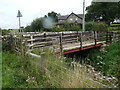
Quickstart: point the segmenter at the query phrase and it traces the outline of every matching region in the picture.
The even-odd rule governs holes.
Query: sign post
[[[84,33],[85,29],[85,0],[83,0],[83,19],[82,30]]]
[[[20,17],[22,17],[22,15],[19,9],[18,12],[17,16],[19,19],[19,33],[21,30],[20,31],[21,26]]]

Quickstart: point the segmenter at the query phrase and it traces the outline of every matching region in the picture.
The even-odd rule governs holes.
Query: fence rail
[[[19,35],[12,36],[8,36],[9,39],[9,43],[13,42],[15,43],[12,43],[14,47],[13,46],[13,50],[17,52],[21,52],[22,51],[23,53],[22,47],[23,49],[22,45],[25,44],[26,44],[26,47],[28,50],[42,47],[50,47],[54,49],[55,49],[56,52],[60,52],[62,53],[65,49],[66,48],[77,45],[77,46],[81,48],[86,44],[90,43],[94,43],[94,45],[98,44],[98,42],[103,42],[103,41],[107,43],[110,42],[120,39],[120,32],[105,32],[89,31],[85,32],[75,31],[77,32],[73,31],[75,32],[54,32],[38,33],[29,33],[23,34],[23,33]],[[7,37],[3,37],[3,41],[8,42],[7,39]]]

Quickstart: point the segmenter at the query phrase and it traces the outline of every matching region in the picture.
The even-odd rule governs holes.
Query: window
[[[76,22],[78,19],[79,18],[76,18]]]
[[[70,18],[70,22],[71,21],[74,19]]]

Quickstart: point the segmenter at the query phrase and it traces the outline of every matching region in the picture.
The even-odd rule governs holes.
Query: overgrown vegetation
[[[81,31],[81,27],[80,26],[75,24],[71,25],[70,24],[66,24],[63,26],[54,26],[53,29],[52,27],[50,31],[55,32],[70,31]]]
[[[106,47],[102,47],[99,52],[99,50],[90,51],[93,53],[90,53],[89,57],[90,59],[93,63],[92,64],[91,62],[92,66],[96,67],[96,69],[102,71],[104,75],[111,76],[120,77],[119,74],[120,76],[120,70],[119,72],[120,64],[120,42],[115,42],[117,43],[110,44],[110,45]]]
[[[85,51],[77,52],[72,54],[68,54],[70,55],[66,56],[74,59],[74,57],[77,62],[79,61],[81,64],[90,65],[93,67],[94,67],[95,71],[99,71],[100,72],[105,76],[107,76],[111,78],[109,79],[113,78],[114,79],[109,81],[112,83],[117,83],[115,82],[114,81],[115,76],[118,80],[117,85],[118,83],[118,87],[120,84],[119,80],[120,82],[120,42],[118,41],[119,42],[115,42],[111,44],[107,44],[107,46],[105,46],[105,45],[100,48],[101,47],[92,49]]]
[[[10,30],[2,29],[0,29],[0,32],[2,36],[6,35],[10,33]]]
[[[64,25],[63,27],[64,27],[66,31],[81,31],[81,27],[77,24],[74,23],[73,25],[67,24]]]
[[[112,24],[108,27],[108,31],[120,31],[120,24]]]
[[[119,42],[115,42],[111,44],[107,44],[107,46],[102,46],[101,48],[97,48],[89,50],[85,52],[84,50],[83,53],[85,54],[79,53],[77,53],[82,55],[80,57],[76,56],[75,56],[77,61],[80,60],[80,63],[84,64],[88,64],[93,66],[95,69],[95,70],[99,71],[104,75],[112,78],[116,77],[118,80],[117,84],[119,84],[120,86],[120,81],[119,83],[120,79],[120,42],[118,41]],[[114,83],[114,80],[111,80],[112,83]],[[82,58],[81,60],[79,59]]]
[[[87,67],[83,65],[81,65],[75,62],[70,63],[66,63],[66,61],[70,61],[66,58],[59,56],[55,56],[53,55],[53,51],[48,51],[47,47],[46,49],[42,49],[42,52],[37,53],[41,55],[41,58],[39,59],[34,58],[29,56],[21,57],[6,51],[4,52],[3,53],[3,69],[2,67],[3,73],[2,72],[3,80],[3,84],[2,82],[3,88],[76,88],[74,87],[81,88],[87,88],[94,87],[98,88],[102,87],[106,87],[102,84],[103,82],[94,81],[94,74],[87,71]],[[108,88],[108,86],[114,87],[113,85],[105,81]]]
[[[86,31],[107,31],[108,26],[104,23],[100,23],[92,22],[86,22],[85,27]]]

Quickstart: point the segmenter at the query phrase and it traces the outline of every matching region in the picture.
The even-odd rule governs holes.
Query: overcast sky
[[[82,14],[83,10],[82,9],[83,3],[82,5],[83,0],[0,0],[0,28],[5,29],[3,28],[7,29],[11,29],[10,28],[14,29],[18,28],[18,18],[16,17],[18,12],[18,10],[20,10],[23,16],[21,19],[21,26],[25,26],[24,27],[30,24],[33,20],[37,18],[42,17],[48,13],[48,12],[55,11],[57,13],[61,13],[59,14],[64,15],[69,14],[73,12],[77,14]],[[86,6],[89,6],[90,5],[92,0],[85,0],[86,2]]]

